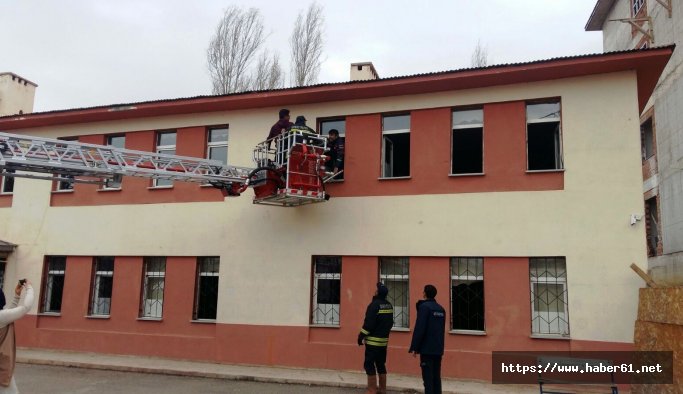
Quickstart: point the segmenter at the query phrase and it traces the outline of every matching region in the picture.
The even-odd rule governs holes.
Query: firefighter
[[[377,289],[371,303],[368,305],[363,326],[359,333],[357,342],[360,347],[365,342],[365,355],[364,366],[367,376],[367,393],[386,393],[386,383],[387,376],[386,365],[387,349],[390,331],[393,326],[393,307],[391,303],[386,300],[388,289],[381,283],[377,283]],[[377,375],[379,375],[379,390],[378,392]]]
[[[334,173],[337,173],[344,168],[344,143],[343,139],[340,139],[338,130],[334,129],[331,129],[328,134],[328,150],[326,154],[330,156],[330,160],[326,164],[326,169]],[[338,174],[334,179],[343,179],[342,174]]]

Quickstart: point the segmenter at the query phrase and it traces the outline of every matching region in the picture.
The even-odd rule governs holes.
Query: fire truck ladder
[[[119,187],[123,176],[131,176],[164,180],[192,182],[212,185],[231,195],[237,195],[246,188],[251,168],[228,166],[219,161],[131,150],[92,144],[4,133],[0,133],[0,175],[5,176],[52,180],[67,182],[105,184],[110,187]]]

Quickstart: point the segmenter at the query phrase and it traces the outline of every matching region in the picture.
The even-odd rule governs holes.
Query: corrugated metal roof
[[[616,0],[598,0],[586,25],[585,28],[586,31],[601,31],[606,18],[613,6]]]
[[[247,91],[220,95],[203,95],[165,99],[134,102],[85,107],[36,112],[21,115],[24,120],[35,116],[101,109],[108,109],[112,111],[140,105],[177,102],[216,98],[246,96],[253,94],[260,94],[302,90],[334,86],[344,87],[352,85],[371,84],[387,81],[406,80],[415,78],[491,70],[547,63],[557,61],[583,59],[639,52],[653,51],[676,47],[673,45],[657,47],[643,49],[634,49],[601,53],[557,57],[525,62],[499,64],[481,67],[465,68],[407,75],[382,78],[371,80],[365,80],[331,83],[324,83],[312,85],[268,90]],[[16,118],[16,114],[0,117],[0,119]]]

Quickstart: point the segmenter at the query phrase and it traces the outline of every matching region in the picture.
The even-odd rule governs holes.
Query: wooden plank
[[[648,286],[656,288],[656,287],[660,287],[652,278],[651,276],[650,276],[634,263],[632,263],[630,267],[635,271],[637,275],[638,275],[646,282]]]

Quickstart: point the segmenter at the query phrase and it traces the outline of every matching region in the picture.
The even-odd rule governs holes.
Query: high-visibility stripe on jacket
[[[365,337],[365,343],[370,346],[385,347],[388,345],[389,336],[393,323],[393,306],[386,299],[382,299],[374,296],[372,302],[368,305],[363,325],[360,331],[361,335]]]

